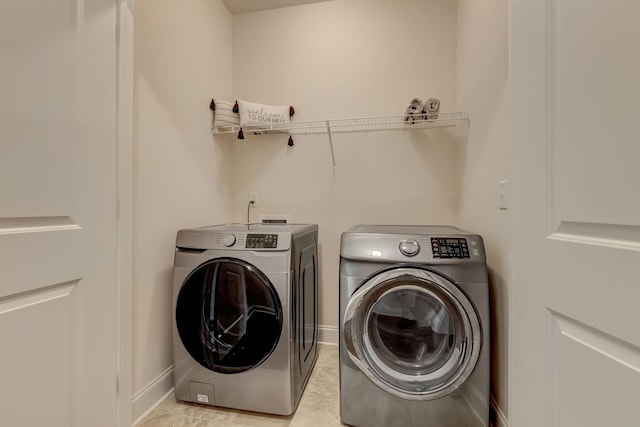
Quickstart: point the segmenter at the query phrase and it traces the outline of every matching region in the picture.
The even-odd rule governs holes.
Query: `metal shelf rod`
[[[326,121],[326,122],[328,138],[330,147],[332,162],[333,167],[335,170],[336,165],[334,151],[332,139],[331,125],[329,120]]]

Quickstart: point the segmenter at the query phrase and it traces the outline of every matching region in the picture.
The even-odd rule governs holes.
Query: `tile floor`
[[[325,427],[342,426],[339,415],[339,377],[338,346],[320,345],[318,358],[310,379],[295,413],[289,417],[275,416],[256,413],[180,402],[176,402],[172,394],[141,421],[136,427]]]

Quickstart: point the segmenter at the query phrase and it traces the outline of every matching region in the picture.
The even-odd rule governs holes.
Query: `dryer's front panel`
[[[352,296],[346,308],[343,320],[344,344],[351,359],[364,374],[381,389],[395,396],[411,400],[431,400],[440,398],[451,393],[464,383],[472,372],[479,357],[482,335],[480,320],[473,305],[462,291],[449,279],[435,272],[420,268],[399,267],[383,271],[366,280]]]
[[[175,314],[177,331],[184,346],[190,355],[199,363],[206,368],[219,373],[230,374],[247,371],[260,365],[272,354],[278,343],[282,332],[283,312],[276,290],[268,278],[256,267],[245,261],[233,258],[217,258],[205,262],[193,270],[187,277],[181,287],[177,297]]]

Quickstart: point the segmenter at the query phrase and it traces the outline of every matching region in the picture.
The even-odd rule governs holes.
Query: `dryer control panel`
[[[455,238],[449,237],[445,238],[437,237],[432,237],[431,240],[432,253],[434,258],[470,258],[469,251],[466,238]]]
[[[370,260],[390,262],[434,263],[441,264],[478,263],[486,262],[484,247],[482,237],[478,235],[457,233],[427,234],[420,234],[416,232],[412,234],[391,234],[367,232],[346,232],[342,234],[341,245],[341,257],[346,259],[363,260]]]

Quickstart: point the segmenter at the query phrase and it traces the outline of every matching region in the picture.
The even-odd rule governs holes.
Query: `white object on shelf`
[[[315,121],[299,121],[282,124],[275,124],[216,127],[211,128],[214,134],[227,134],[238,133],[242,127],[243,133],[253,133],[257,135],[273,133],[306,134],[328,134],[334,168],[335,160],[333,152],[332,134],[348,132],[392,130],[412,130],[451,127],[469,122],[468,112],[446,112],[438,114],[437,119],[428,119],[416,121],[412,123],[408,122],[405,115],[355,118],[347,119],[338,119]]]

